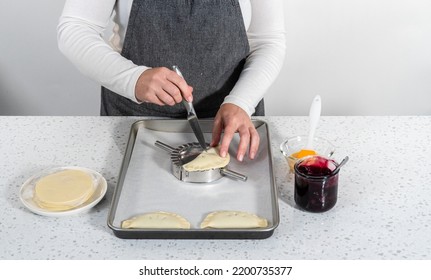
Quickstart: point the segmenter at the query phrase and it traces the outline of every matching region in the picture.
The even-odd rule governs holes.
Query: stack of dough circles
[[[159,212],[152,212],[139,215],[131,218],[127,220],[122,221],[121,228],[135,228],[158,229],[190,229],[190,223],[186,219],[179,215],[171,212],[157,211]]]
[[[70,169],[66,169],[40,178],[36,183],[34,191],[34,200],[41,208],[53,211],[62,211],[71,209],[76,207],[87,201],[93,194],[96,189],[93,178],[89,173],[80,170]]]
[[[219,168],[222,168],[228,165],[230,161],[230,155],[228,154],[224,157],[219,156],[219,146],[215,147],[210,147],[207,151],[202,152],[198,157],[188,163],[183,165],[184,170],[189,172],[196,171],[202,171]]]
[[[268,226],[267,220],[258,216],[257,215],[241,211],[218,211],[208,214],[204,219],[201,224],[201,228],[231,229],[236,228],[244,229],[247,228],[263,228]]]

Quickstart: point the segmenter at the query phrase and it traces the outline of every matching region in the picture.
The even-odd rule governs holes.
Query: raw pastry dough
[[[216,211],[208,214],[201,224],[201,228],[261,228],[269,226],[267,220],[256,215],[245,212],[237,211]]]
[[[61,211],[71,209],[83,203],[89,199],[94,192],[96,188],[95,188],[92,176],[86,172],[79,170],[70,169],[57,172],[43,177],[36,182],[33,200],[42,208],[54,211]]]
[[[230,160],[230,155],[228,154],[224,158],[219,155],[219,146],[215,147],[211,147],[208,150],[203,152],[197,157],[193,160],[183,166],[184,170],[191,172],[192,171],[201,171],[224,167],[227,166]]]
[[[148,213],[133,217],[127,220],[124,220],[121,225],[122,228],[139,228],[162,229],[190,229],[190,223],[186,219],[179,215],[174,213],[160,211],[158,212],[154,212]]]

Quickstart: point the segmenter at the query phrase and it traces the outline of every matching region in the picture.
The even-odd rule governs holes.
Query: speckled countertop
[[[108,212],[131,126],[139,118],[123,117],[0,117],[0,259],[356,259],[431,259],[431,160],[431,116],[373,116],[333,117],[323,116],[319,123],[317,134],[332,141],[337,146],[336,159],[349,155],[350,160],[340,173],[338,202],[334,208],[327,212],[319,214],[307,213],[296,208],[293,198],[293,180],[287,173],[287,164],[279,151],[279,145],[286,137],[303,134],[308,125],[308,117],[272,117],[260,118],[269,124],[274,159],[276,183],[279,191],[280,225],[270,238],[261,240],[127,240],[115,237],[107,225]],[[108,191],[104,199],[90,212],[66,217],[50,217],[35,215],[22,205],[18,195],[20,187],[27,178],[46,168],[71,165],[82,166],[99,171],[108,180]]]

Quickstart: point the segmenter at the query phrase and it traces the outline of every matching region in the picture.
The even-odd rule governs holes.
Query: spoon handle
[[[349,158],[347,155],[339,164],[332,172],[333,173],[339,172],[338,171],[349,159]]]
[[[321,99],[320,95],[316,95],[313,100],[310,108],[309,115],[310,126],[309,131],[309,135],[307,145],[306,147],[309,151],[313,149],[313,144],[314,136],[321,113]]]

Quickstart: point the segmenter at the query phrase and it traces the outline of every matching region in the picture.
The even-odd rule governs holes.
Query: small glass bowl
[[[288,163],[291,172],[293,172],[295,162],[299,159],[291,155],[298,152],[306,147],[308,139],[308,136],[297,136],[286,139],[280,146],[280,150],[286,159]],[[317,154],[322,156],[331,157],[335,151],[335,146],[331,142],[326,139],[318,137],[314,137],[313,144],[313,149]]]

